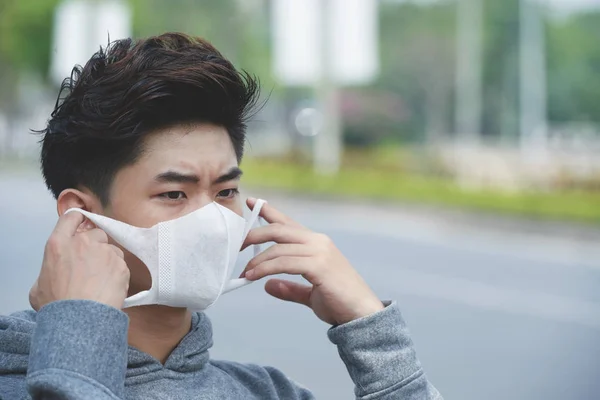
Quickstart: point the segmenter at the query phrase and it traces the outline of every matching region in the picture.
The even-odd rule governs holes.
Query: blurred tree
[[[484,0],[484,58],[483,83],[484,97],[482,134],[490,136],[501,136],[515,139],[518,132],[519,94],[518,70],[519,66],[519,0]]]
[[[24,70],[46,77],[50,60],[52,33],[53,12],[60,0],[0,0],[0,63],[17,70]]]
[[[133,23],[135,37],[143,37],[160,34],[169,31],[177,31],[206,38],[237,66],[261,77],[266,87],[273,86],[273,82],[270,77],[270,45],[268,17],[268,0],[205,0],[201,1],[193,0],[129,0],[132,6],[134,18]]]
[[[381,73],[374,87],[388,96],[393,95],[399,98],[398,104],[402,104],[405,108],[397,113],[407,117],[397,124],[394,134],[398,140],[435,141],[450,130],[452,95],[454,80],[454,47],[455,11],[453,3],[444,2],[427,5],[419,5],[409,2],[405,3],[383,2],[380,8],[380,43]],[[374,132],[365,132],[365,135],[382,136]]]
[[[600,45],[600,11],[574,15],[567,19],[551,21],[548,27],[547,37],[548,49],[549,83],[549,117],[552,122],[585,122],[600,123]]]
[[[380,9],[380,41],[381,73],[375,84],[365,88],[350,88],[351,96],[344,107],[365,118],[349,118],[347,132],[350,140],[357,144],[370,145],[391,136],[399,140],[436,140],[439,136],[451,131],[453,102],[456,4],[453,0],[426,4],[411,2],[382,1]],[[134,36],[141,37],[173,30],[203,36],[212,42],[237,65],[259,76],[267,89],[276,88],[271,72],[270,47],[269,0],[129,0],[133,10]],[[549,118],[553,122],[585,121],[600,123],[600,23],[600,12],[587,12],[560,19],[551,16],[547,20]],[[485,134],[515,138],[518,129],[518,41],[519,29],[518,0],[484,0],[484,103],[482,120]],[[18,77],[25,73],[47,78],[51,52],[53,12],[60,0],[0,0],[0,109],[9,114],[14,111]]]
[[[11,154],[15,131],[14,125],[21,113],[20,105],[19,81],[22,76],[42,77],[42,81],[47,78],[50,60],[53,12],[58,0],[0,0],[0,120],[4,115],[7,124],[1,148],[7,153]]]
[[[222,52],[234,62],[268,80],[270,71],[267,0],[261,0],[174,0],[129,0],[133,10],[133,24],[135,37],[141,37],[158,34],[168,31],[180,31],[205,37],[215,44]],[[7,70],[32,72],[46,78],[49,69],[54,11],[61,0],[0,0],[0,66],[3,72],[2,77],[7,77]]]
[[[454,83],[454,34],[455,2],[448,1],[421,6],[411,2],[382,2],[380,17],[380,33],[381,74],[374,88],[400,97],[410,117],[397,123],[394,130],[403,134],[403,138],[411,140],[431,140],[451,130],[449,113],[454,107],[454,99],[450,96]],[[547,36],[549,118],[551,122],[587,121],[596,123],[600,121],[600,33],[600,12],[587,11],[564,20],[549,14],[546,20]],[[515,141],[519,130],[519,0],[484,0],[483,127],[483,135]],[[365,131],[364,135],[379,136],[375,133]]]

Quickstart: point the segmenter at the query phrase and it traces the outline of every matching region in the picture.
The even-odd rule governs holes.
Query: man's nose
[[[198,195],[194,197],[192,204],[194,209],[198,209],[203,207],[213,202],[214,200],[211,194],[207,192],[202,192]]]

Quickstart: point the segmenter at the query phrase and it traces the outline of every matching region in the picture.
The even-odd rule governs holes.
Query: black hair
[[[207,40],[178,33],[167,33],[162,35],[134,41],[130,39],[117,40],[95,53],[83,68],[76,66],[69,77],[63,81],[54,110],[46,127],[42,132],[41,169],[47,186],[56,199],[64,189],[85,187],[92,191],[105,206],[109,203],[111,185],[115,175],[120,169],[135,162],[143,151],[143,137],[151,132],[179,124],[209,122],[227,129],[239,163],[243,155],[247,123],[253,114],[260,94],[259,80],[244,71],[239,71],[216,49]]]

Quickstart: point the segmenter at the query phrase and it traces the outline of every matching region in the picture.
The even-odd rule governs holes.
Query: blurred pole
[[[56,8],[54,18],[51,57],[50,74],[55,84],[60,85],[65,77],[70,75],[73,66],[77,64],[84,65],[92,54],[98,51],[101,46],[106,47],[109,34],[111,40],[131,37],[131,9],[126,0],[62,0]]]
[[[456,77],[456,132],[459,139],[474,144],[478,142],[481,133],[482,87],[482,29],[483,9],[482,0],[457,0],[457,44]]]
[[[2,94],[0,97],[0,139],[3,139],[0,145],[0,158],[4,157],[8,158],[14,154],[14,136],[16,133],[16,124],[19,110],[17,105],[19,95],[17,73],[14,68],[7,63],[3,64],[0,59],[0,90],[2,90]]]
[[[0,152],[0,156],[4,155],[8,158],[13,155],[14,150],[13,147],[15,130],[14,123],[14,116],[9,112],[7,114],[6,121],[5,125],[6,129],[3,148]]]
[[[339,92],[333,73],[333,56],[334,52],[332,46],[333,42],[331,24],[334,8],[332,0],[319,0],[318,29],[320,33],[319,41],[320,75],[317,81],[316,94],[321,112],[322,123],[321,130],[315,137],[313,151],[313,166],[316,173],[324,175],[333,175],[339,171],[343,147],[342,138]]]
[[[82,34],[84,35],[84,43],[91,49],[97,44],[98,34],[97,36],[98,27],[97,29],[98,7],[98,0],[86,0],[84,4],[84,17],[85,21]],[[95,48],[94,51],[98,51]]]
[[[536,0],[520,0],[520,140],[521,150],[526,153],[528,157],[541,154],[546,149],[547,131],[547,76],[546,69],[544,27],[540,12],[540,3]]]

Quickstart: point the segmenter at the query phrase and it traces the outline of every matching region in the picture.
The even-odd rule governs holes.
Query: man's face
[[[177,218],[194,211],[214,201],[242,215],[242,203],[237,195],[240,175],[236,155],[227,132],[224,128],[209,124],[199,124],[191,126],[178,126],[155,132],[147,136],[144,141],[142,154],[135,164],[123,168],[115,176],[111,189],[110,204],[104,211],[105,215],[137,227],[150,227],[160,222]],[[126,251],[126,261],[131,271],[130,295],[151,287],[151,279],[146,267],[134,256]]]

